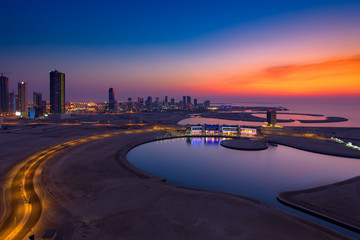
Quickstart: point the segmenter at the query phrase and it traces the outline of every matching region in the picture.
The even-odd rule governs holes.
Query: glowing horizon
[[[54,6],[38,3],[35,7],[29,3],[19,8],[9,2],[9,12],[5,13],[15,16],[16,22],[5,22],[4,38],[0,40],[0,49],[2,53],[0,64],[3,72],[13,72],[9,76],[10,90],[16,90],[16,83],[22,81],[28,82],[29,94],[33,91],[42,92],[44,98],[48,99],[49,79],[48,72],[56,68],[66,74],[66,100],[93,101],[106,101],[109,87],[115,88],[117,100],[147,96],[162,97],[166,95],[179,99],[184,95],[198,96],[202,98],[237,96],[299,97],[314,96],[360,96],[360,14],[360,3],[355,1],[336,1],[326,4],[321,1],[291,3],[279,1],[271,3],[264,1],[259,5],[250,3],[194,4],[189,8],[187,4],[174,6],[164,1],[160,4],[150,5],[145,2],[139,6],[130,4],[111,6],[96,4],[88,4],[85,13],[79,13],[65,4],[56,6],[68,14],[68,18],[61,21],[48,17],[63,15],[50,11]],[[105,10],[99,19],[91,18],[92,14],[97,14],[99,9]],[[29,7],[34,12],[29,17]],[[29,25],[35,30],[29,32]],[[123,16],[117,12],[121,8]]]

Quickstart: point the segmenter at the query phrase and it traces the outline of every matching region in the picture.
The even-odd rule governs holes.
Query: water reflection
[[[194,148],[200,147],[204,145],[210,146],[214,146],[218,147],[219,146],[221,141],[224,140],[228,140],[232,138],[209,137],[186,137],[186,144],[191,147]]]
[[[360,161],[356,159],[337,157],[313,153],[282,146],[275,147],[269,146],[268,150],[258,151],[241,151],[224,148],[219,145],[220,141],[226,138],[206,137],[187,137],[148,143],[135,148],[128,153],[127,159],[136,167],[157,176],[166,178],[167,182],[191,187],[223,191],[251,197],[289,211],[293,211],[276,201],[276,196],[279,192],[303,189],[332,183],[360,175]]]

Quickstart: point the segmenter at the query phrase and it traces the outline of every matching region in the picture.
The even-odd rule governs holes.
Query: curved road
[[[45,161],[49,159],[59,152],[66,148],[80,144],[121,134],[126,134],[135,133],[158,130],[157,128],[153,128],[149,129],[133,130],[96,135],[75,140],[60,144],[40,152],[29,157],[14,170],[16,172],[13,178],[8,184],[9,191],[6,192],[5,201],[5,206],[11,205],[5,209],[5,213],[6,219],[3,220],[0,229],[0,239],[4,240],[17,239],[23,239],[31,232],[33,227],[36,225],[40,218],[43,210],[41,200],[37,194],[34,185],[34,180],[36,169]]]

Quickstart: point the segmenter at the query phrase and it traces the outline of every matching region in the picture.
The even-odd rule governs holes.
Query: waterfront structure
[[[272,109],[268,109],[267,112],[267,125],[270,126],[275,126],[276,124],[276,110]]]
[[[206,125],[205,123],[204,127],[205,133],[212,134],[216,134],[220,133],[220,126],[218,125]]]
[[[50,72],[50,113],[58,114],[65,113],[65,74],[60,72],[56,70]]]
[[[256,135],[258,134],[258,130],[257,128],[249,127],[240,127],[239,129],[239,133],[242,135]]]
[[[18,85],[18,93],[19,107],[19,111],[22,117],[23,116],[27,116],[28,109],[27,108],[27,83],[25,82],[19,82]]]
[[[241,136],[252,137],[256,136],[260,134],[260,128],[258,127],[247,126],[233,125],[206,125],[208,124],[203,125],[197,124],[199,125],[187,125],[186,128],[186,134],[199,136],[200,135],[206,136],[210,135],[229,136]]]
[[[109,88],[109,107],[108,105],[109,111],[114,111],[115,109],[115,95],[114,90],[113,88]]]
[[[0,112],[8,112],[9,108],[9,83],[8,78],[2,75],[0,77]]]
[[[225,134],[232,135],[230,134],[235,134],[239,133],[239,127],[235,125],[223,125],[221,129],[222,133]]]

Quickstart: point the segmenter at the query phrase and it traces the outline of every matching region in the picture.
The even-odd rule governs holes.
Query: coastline
[[[144,173],[127,162],[126,153],[140,144],[156,140],[153,133],[144,133],[129,135],[120,135],[111,139],[98,141],[74,148],[65,155],[59,156],[48,164],[44,170],[45,180],[58,200],[72,215],[71,219],[78,219],[76,225],[72,239],[94,236],[101,236],[96,239],[120,237],[124,239],[145,239],[150,237],[160,239],[218,239],[225,238],[250,239],[262,239],[271,237],[277,239],[332,239],[352,239],[343,235],[253,199],[226,193],[183,187],[162,182],[157,178],[147,174],[144,178]],[[103,152],[107,152],[106,156],[89,157],[94,155],[98,148],[103,148]],[[87,168],[86,176],[75,173]],[[114,228],[114,223],[120,223],[127,228],[120,227]],[[93,183],[89,185],[89,179],[96,179]],[[76,182],[75,187],[67,182]],[[124,162],[128,167],[124,168]]]
[[[277,200],[286,205],[336,224],[356,232],[360,234],[360,208],[359,206],[360,196],[356,191],[360,185],[360,176],[358,176],[353,178],[327,185],[303,190],[278,193]]]

